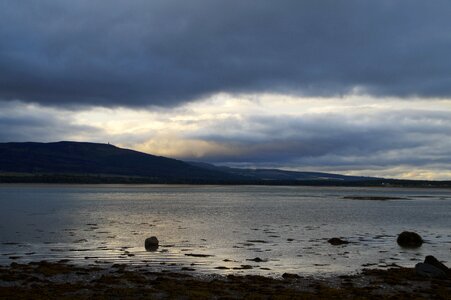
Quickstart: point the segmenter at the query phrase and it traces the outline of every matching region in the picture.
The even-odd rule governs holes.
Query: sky
[[[64,140],[99,142],[180,159],[240,167],[275,168],[305,171],[324,171],[344,174],[419,179],[451,180],[451,2],[447,0],[424,1],[408,0],[278,0],[190,0],[136,0],[132,1],[106,0],[53,1],[43,0],[0,0],[0,142],[50,142]]]

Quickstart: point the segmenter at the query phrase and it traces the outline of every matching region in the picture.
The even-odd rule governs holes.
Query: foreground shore
[[[334,276],[326,278],[302,277],[292,274],[284,274],[280,279],[257,276],[194,276],[188,272],[182,273],[156,272],[146,267],[128,267],[124,265],[116,265],[106,268],[94,266],[75,266],[63,261],[57,263],[41,262],[22,264],[13,263],[9,266],[0,267],[0,299],[7,299],[451,299],[451,279],[430,279],[417,276],[413,268],[394,268],[386,270],[364,270],[357,275],[341,276]]]

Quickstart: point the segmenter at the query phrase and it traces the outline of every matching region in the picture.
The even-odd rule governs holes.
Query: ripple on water
[[[395,265],[410,266],[431,253],[443,260],[449,257],[451,206],[445,199],[451,199],[448,191],[414,191],[406,189],[378,190],[371,189],[255,187],[250,188],[238,187],[191,187],[187,190],[162,186],[154,187],[97,189],[92,187],[81,187],[66,189],[59,187],[43,187],[39,194],[22,187],[14,192],[0,190],[0,201],[9,201],[13,206],[3,205],[0,214],[0,264],[44,260],[56,261],[65,259],[82,264],[109,264],[122,263],[130,265],[184,269],[195,268],[196,272],[259,274],[352,272],[367,266],[387,267]],[[397,234],[404,230],[415,230],[427,241],[419,250],[401,250],[395,242]],[[371,201],[365,200],[339,201],[347,195],[409,198],[409,201]],[[158,236],[162,243],[156,252],[145,252],[143,241],[151,235]],[[336,248],[326,243],[330,237],[342,237],[351,243]],[[46,204],[38,207],[32,204],[40,201]],[[22,209],[13,209],[15,205],[20,205]],[[258,257],[263,261],[250,261]]]

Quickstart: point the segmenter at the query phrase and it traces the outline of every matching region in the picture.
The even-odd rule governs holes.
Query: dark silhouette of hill
[[[353,176],[316,172],[301,172],[272,169],[244,169],[224,167],[198,162],[186,162],[174,159],[152,155],[107,144],[75,142],[36,143],[29,142],[25,143],[0,143],[0,182],[61,183],[177,183],[200,184],[250,184],[285,185],[381,186],[438,187],[451,187],[451,181],[401,180]]]
[[[192,165],[211,170],[219,171],[239,176],[250,180],[273,181],[342,181],[346,182],[353,181],[351,182],[374,180],[380,179],[381,178],[357,176],[351,176],[327,173],[319,172],[309,172],[291,171],[276,169],[253,169],[233,168],[220,166],[216,166],[211,164],[199,162],[190,162]]]
[[[199,182],[239,180],[239,176],[233,175],[216,170],[209,170],[191,165],[182,161],[121,148],[108,144],[76,142],[36,143],[28,142],[26,143],[0,143],[0,172],[7,173],[44,174],[86,175],[144,177],[159,182]]]

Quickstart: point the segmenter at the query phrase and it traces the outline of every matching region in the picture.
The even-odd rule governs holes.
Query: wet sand
[[[250,275],[243,276],[231,275],[201,275],[186,269],[179,272],[158,271],[146,266],[130,266],[123,264],[116,264],[109,267],[89,266],[74,266],[65,261],[53,263],[43,261],[24,264],[15,263],[0,267],[0,299],[7,299],[451,299],[451,279],[431,279],[419,277],[412,268],[393,268],[386,270],[366,269],[356,275],[345,275],[320,278],[311,276],[305,277],[285,273],[278,278]]]

